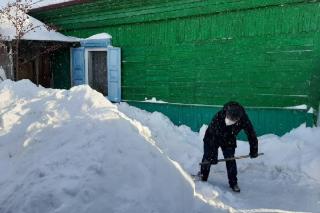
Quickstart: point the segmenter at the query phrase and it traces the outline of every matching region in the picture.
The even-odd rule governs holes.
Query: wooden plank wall
[[[268,107],[279,107],[305,104],[317,108],[320,97],[319,75],[320,45],[320,1],[284,0],[207,0],[203,1],[189,0],[169,0],[133,1],[99,0],[89,4],[80,5],[49,11],[38,12],[33,15],[42,20],[60,26],[63,32],[73,36],[86,37],[96,33],[107,32],[113,36],[113,45],[122,47],[122,98],[128,100],[142,100],[153,97],[172,103],[221,105],[230,100],[236,100],[247,106]]]

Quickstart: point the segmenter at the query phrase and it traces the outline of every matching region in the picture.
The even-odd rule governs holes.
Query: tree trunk
[[[16,59],[15,64],[16,68],[16,72],[15,79],[16,81],[19,80],[19,42],[20,42],[18,38],[16,41],[16,42],[15,61]]]

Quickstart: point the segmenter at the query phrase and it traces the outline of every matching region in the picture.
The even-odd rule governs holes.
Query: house
[[[44,87],[54,87],[55,83],[55,78],[59,77],[59,73],[53,73],[54,67],[59,65],[53,63],[56,57],[60,57],[60,55],[70,51],[70,47],[74,46],[79,43],[78,39],[71,37],[65,36],[53,30],[48,29],[45,24],[26,14],[21,13],[21,16],[24,16],[25,20],[24,26],[25,32],[21,39],[17,39],[16,32],[16,28],[10,18],[5,14],[0,14],[1,19],[0,22],[0,67],[5,77],[13,80],[28,79],[38,85],[42,85]],[[18,51],[15,47],[18,41],[19,46]]]
[[[246,107],[259,135],[270,133],[281,135],[303,123],[312,126],[319,120],[320,84],[320,30],[319,26],[320,2],[316,1],[281,0],[260,0],[246,1],[212,0],[199,1],[195,0],[163,0],[142,1],[125,0],[121,1],[111,0],[82,1],[76,0],[33,9],[30,14],[43,22],[58,25],[64,35],[79,37],[86,37],[99,33],[108,32],[112,37],[113,45],[121,48],[121,99],[130,104],[151,111],[159,111],[165,114],[176,124],[186,124],[196,131],[204,124],[209,123],[213,115],[225,103],[231,100],[238,101]],[[166,102],[151,103],[144,100],[153,98]],[[68,81],[62,87],[71,87],[75,81]],[[61,75],[61,82],[66,77]],[[88,62],[84,66],[88,69]],[[87,80],[80,83],[89,83]]]
[[[110,101],[119,102],[121,96],[120,83],[120,49],[112,46],[112,37],[106,33],[102,33],[83,39],[73,37],[65,36],[57,32],[36,19],[26,14],[23,10],[17,9],[20,6],[6,6],[12,10],[8,15],[6,12],[0,13],[1,17],[0,33],[1,37],[0,55],[1,59],[0,65],[1,71],[6,78],[17,80],[24,79],[28,79],[38,85],[45,87],[67,88],[63,86],[72,82],[72,85],[79,85],[87,82],[93,88],[107,96]],[[22,37],[18,39],[19,32],[16,30],[21,28],[16,26],[18,22],[22,22],[23,26],[21,31]],[[38,3],[44,4],[48,4],[48,2],[43,1]],[[86,70],[84,65],[90,63]],[[26,7],[25,5],[18,3],[22,7]],[[70,63],[70,50],[72,58]]]

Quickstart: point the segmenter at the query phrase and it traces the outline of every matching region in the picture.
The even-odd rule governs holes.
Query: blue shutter
[[[84,52],[84,48],[82,47],[78,48],[72,48],[72,86],[75,86],[85,84],[85,65]]]
[[[107,55],[108,81],[108,99],[113,102],[120,102],[121,100],[121,49],[116,47],[108,47],[107,51]]]

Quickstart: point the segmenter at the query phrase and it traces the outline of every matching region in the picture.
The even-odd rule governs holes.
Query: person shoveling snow
[[[319,164],[320,160],[320,145],[319,141],[320,135],[320,127],[306,127],[304,123],[297,128],[280,137],[272,134],[263,135],[258,138],[259,144],[259,151],[263,151],[266,155],[250,160],[245,160],[237,161],[238,176],[238,180],[241,185],[241,193],[232,193],[226,183],[227,172],[224,163],[219,163],[214,166],[214,175],[210,176],[207,182],[197,181],[195,183],[196,192],[204,198],[207,203],[216,203],[219,205],[227,205],[232,207],[236,210],[229,212],[240,213],[298,213],[307,212],[318,213],[320,208],[320,168]],[[199,169],[199,161],[203,155],[203,139],[208,125],[203,125],[199,132],[195,132],[185,125],[177,126],[172,123],[166,116],[159,112],[150,112],[131,106],[126,103],[122,103],[118,105],[119,110],[131,118],[139,121],[143,125],[149,129],[158,147],[167,155],[172,159],[181,165],[184,170],[189,174],[195,174]],[[240,156],[248,154],[248,142],[237,140],[236,156]],[[219,148],[219,157],[223,154]]]
[[[236,141],[236,137],[239,132],[243,129],[245,132],[247,134],[250,146],[250,152],[249,156],[252,158],[258,157],[258,141],[253,126],[244,109],[239,103],[235,102],[230,102],[225,104],[222,110],[221,110],[215,115],[207,129],[203,140],[204,144],[204,152],[201,165],[201,169],[198,174],[202,181],[207,181],[210,171],[211,164],[214,165],[218,163],[218,148],[221,147],[223,154],[225,158],[234,158],[235,150],[237,146]],[[240,189],[238,185],[236,159],[230,159],[226,161],[227,173],[228,173],[229,185],[232,190],[236,192],[240,192]]]

